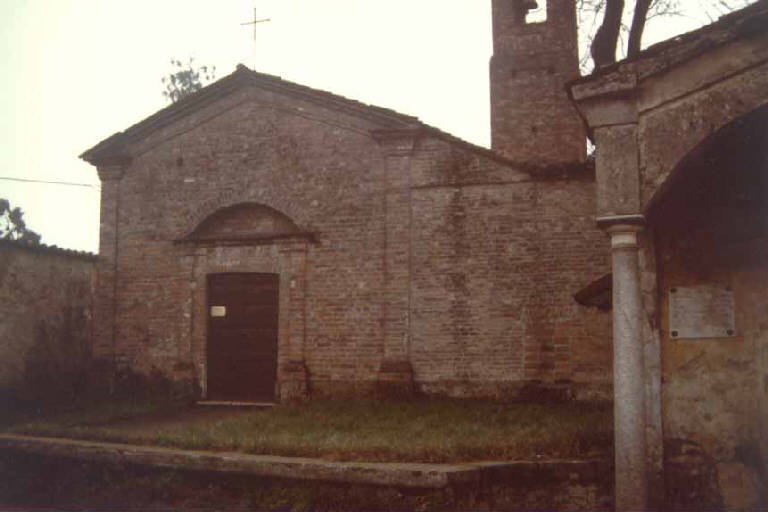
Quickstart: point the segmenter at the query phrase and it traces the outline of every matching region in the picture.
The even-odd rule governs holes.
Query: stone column
[[[118,226],[119,210],[119,185],[124,173],[127,163],[98,164],[97,169],[101,184],[99,258],[97,266],[97,280],[94,310],[94,339],[93,354],[95,359],[102,361],[113,369],[116,355],[116,298],[118,246],[119,232]]]
[[[645,510],[647,503],[646,471],[650,465],[646,451],[647,412],[645,408],[646,369],[644,365],[644,342],[642,334],[643,312],[638,264],[639,248],[637,235],[644,223],[640,202],[640,173],[638,165],[637,123],[618,123],[594,129],[594,136],[598,152],[596,166],[598,225],[606,229],[611,238],[613,295],[613,353],[615,484],[616,511],[632,511]]]
[[[612,292],[613,324],[614,419],[615,473],[615,510],[620,511],[641,511],[646,509],[646,428],[644,358],[644,349],[642,335],[642,307],[638,260],[639,249],[637,237],[642,220],[642,216],[628,216],[606,227],[611,239],[613,288]]]
[[[657,469],[661,467],[662,447],[661,405],[658,359],[657,327],[649,324],[644,312],[638,261],[640,252],[638,233],[644,222],[641,195],[641,151],[639,126],[637,77],[632,67],[590,79],[578,80],[570,85],[571,98],[585,120],[596,147],[597,222],[610,233],[612,244],[613,288],[615,453],[616,461],[615,487],[616,511],[642,510],[648,507],[648,480],[654,483],[653,495],[663,496],[663,479]],[[645,367],[644,351],[649,351],[651,367]],[[649,249],[647,240],[643,249]]]
[[[413,391],[413,378],[410,360],[410,334],[411,224],[411,160],[418,132],[411,130],[380,130],[373,134],[382,149],[386,159],[386,167],[384,171],[385,217],[384,266],[385,287],[383,309],[383,358],[379,372],[379,388],[384,394],[407,395]]]

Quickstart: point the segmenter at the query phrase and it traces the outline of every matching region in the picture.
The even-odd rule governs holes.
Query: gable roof
[[[299,97],[306,100],[318,102],[331,108],[370,118],[388,128],[404,128],[416,126],[420,124],[417,118],[400,114],[392,110],[368,105],[327,92],[318,90],[283,80],[279,77],[250,70],[240,63],[233,73],[170,105],[123,131],[114,134],[81,154],[80,158],[95,164],[125,155],[125,151],[128,143],[141,139],[148,134],[219,98],[227,95],[245,86],[256,86],[261,88]]]
[[[124,161],[130,158],[127,149],[130,143],[140,140],[149,134],[202,107],[243,87],[252,86],[277,92],[315,102],[332,109],[367,118],[378,124],[385,130],[412,130],[419,131],[510,165],[519,165],[488,149],[463,140],[422,122],[416,117],[399,113],[393,110],[367,104],[332,93],[312,88],[281,79],[280,77],[254,71],[239,63],[233,73],[170,105],[123,131],[115,133],[81,154],[80,158],[94,165],[106,164]]]

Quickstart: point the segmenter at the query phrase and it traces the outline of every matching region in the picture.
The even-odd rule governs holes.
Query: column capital
[[[109,164],[101,164],[97,166],[97,171],[99,178],[102,182],[109,181],[117,181],[121,180],[125,172],[125,169],[129,166],[125,163],[111,163]]]
[[[631,70],[618,70],[603,76],[595,77],[584,77],[573,81],[569,86],[569,92],[576,107],[587,124],[590,133],[597,128],[607,126],[638,123],[637,99],[638,91],[637,84],[638,80],[636,74]]]
[[[596,218],[596,222],[599,228],[603,229],[610,233],[621,231],[638,231],[642,230],[645,223],[645,217],[641,214],[630,214],[626,215],[620,215],[600,216]]]
[[[611,250],[624,249],[632,249],[637,250],[639,246],[638,243],[637,233],[643,230],[644,218],[642,215],[631,215],[627,216],[619,216],[598,218],[598,225],[606,231],[611,237]]]

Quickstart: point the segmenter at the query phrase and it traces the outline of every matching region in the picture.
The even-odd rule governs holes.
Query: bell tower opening
[[[531,2],[532,6],[528,9],[525,15],[525,22],[526,24],[547,22],[547,0],[538,0],[535,2]]]

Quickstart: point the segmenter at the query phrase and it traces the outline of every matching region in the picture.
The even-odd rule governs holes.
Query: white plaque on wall
[[[226,315],[226,307],[224,306],[211,306],[210,311],[211,318],[212,317],[225,317]]]
[[[699,338],[732,337],[736,335],[733,292],[729,286],[709,284],[690,286],[674,286],[669,288],[669,313],[670,335],[671,339]]]

